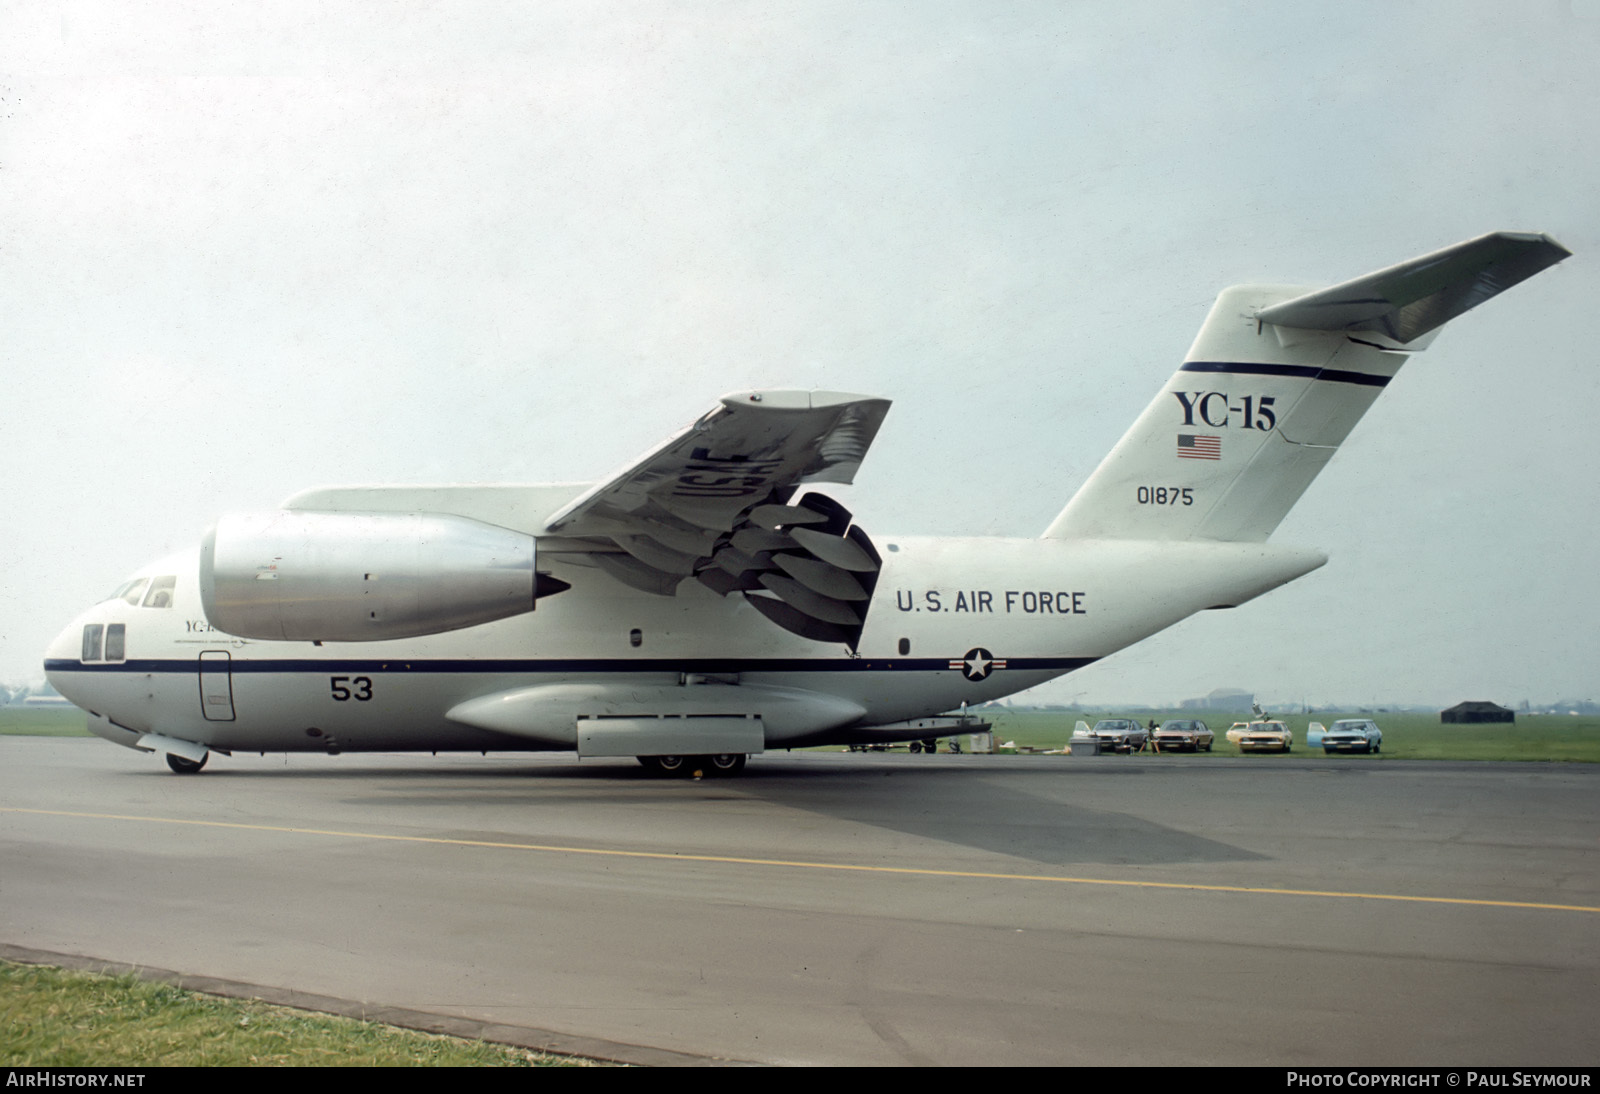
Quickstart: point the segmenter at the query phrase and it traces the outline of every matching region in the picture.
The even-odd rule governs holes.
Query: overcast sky
[[[1245,280],[1332,283],[1490,230],[1548,231],[1576,256],[1458,321],[1401,373],[1274,537],[1328,550],[1329,566],[1238,611],[1209,613],[1042,690],[1045,699],[1166,701],[1235,685],[1272,698],[1447,701],[1595,696],[1599,505],[1594,417],[1600,394],[1600,5],[1593,3],[780,3],[120,4],[89,1],[0,8],[0,332],[6,512],[0,571],[0,680],[36,680],[47,640],[136,566],[192,543],[222,511],[269,508],[306,486],[347,482],[592,480],[640,453],[737,388],[816,387],[888,396],[895,404],[856,485],[838,492],[870,532],[1037,535],[1172,373],[1220,287]]]

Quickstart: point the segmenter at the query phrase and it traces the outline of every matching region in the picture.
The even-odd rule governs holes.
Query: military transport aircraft
[[[54,640],[44,665],[52,685],[88,713],[95,733],[131,748],[164,753],[175,772],[197,772],[212,751],[575,750],[582,757],[635,757],[658,772],[735,773],[750,755],[777,747],[929,739],[982,725],[964,710],[1075,670],[1205,609],[1236,606],[1323,565],[1325,554],[1266,541],[1411,352],[1423,349],[1444,323],[1570,254],[1545,235],[1497,232],[1326,289],[1246,285],[1222,292],[1178,371],[1039,539],[931,538],[869,533],[843,505],[811,484],[851,482],[891,405],[885,399],[823,391],[749,391],[728,395],[686,429],[599,485],[337,487],[300,492],[273,512],[224,516],[196,549],[142,569]]]

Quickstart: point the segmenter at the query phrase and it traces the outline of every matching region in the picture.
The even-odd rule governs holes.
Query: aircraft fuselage
[[[870,728],[926,717],[1011,694],[1081,667],[1203,609],[1242,603],[1323,563],[1321,553],[1257,544],[896,537],[883,537],[884,563],[858,649],[826,647],[776,628],[744,602],[689,584],[668,599],[633,590],[588,567],[555,563],[554,574],[573,586],[522,616],[426,638],[364,643],[263,642],[223,634],[209,623],[200,602],[195,553],[161,561],[140,574],[176,574],[170,605],[158,609],[110,599],[76,618],[52,645],[45,667],[58,691],[93,714],[95,731],[125,745],[152,731],[222,751],[543,750],[577,748],[577,723],[582,718],[745,713],[761,719],[763,748],[926,736],[925,731]],[[517,694],[501,705],[522,708],[497,730],[492,717],[450,718],[463,704]],[[107,651],[105,636],[120,624],[122,650]],[[85,630],[100,627],[99,649],[86,648]]]

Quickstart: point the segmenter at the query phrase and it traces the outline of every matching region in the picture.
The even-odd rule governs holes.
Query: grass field
[[[22,705],[0,707],[0,735],[61,736],[92,736],[86,728],[86,714],[75,707],[31,707]]]
[[[590,1063],[511,1047],[440,1036],[250,1001],[216,998],[129,976],[109,977],[45,967],[0,962],[0,1067],[275,1066],[569,1066]]]
[[[1364,714],[1357,712],[1283,716],[1293,733],[1296,745],[1292,755],[1325,756],[1320,748],[1307,749],[1304,743],[1307,724],[1315,719],[1325,726],[1342,717],[1371,717],[1384,732],[1382,751],[1374,757],[1344,754],[1327,758],[1330,762],[1369,759],[1375,762],[1403,759],[1600,762],[1600,718],[1556,715],[1519,715],[1513,725],[1443,725],[1435,713]],[[1066,743],[1077,720],[1092,722],[1102,717],[1132,717],[1122,712],[1111,710],[1096,712],[1021,712],[1001,715],[995,722],[996,743],[1013,740],[1020,746],[1058,748]],[[1198,757],[1239,755],[1238,749],[1222,738],[1231,722],[1249,720],[1250,714],[1207,713],[1200,716],[1218,736],[1213,752]],[[1145,712],[1137,716],[1139,721],[1196,717],[1195,711]],[[1258,754],[1266,762],[1271,754]]]

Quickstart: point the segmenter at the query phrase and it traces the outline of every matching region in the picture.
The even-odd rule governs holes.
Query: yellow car
[[[1236,737],[1232,728],[1228,734],[1228,738],[1236,742],[1241,752],[1259,751],[1264,752],[1280,751],[1286,753],[1292,751],[1292,734],[1286,723],[1276,720],[1249,722]]]

